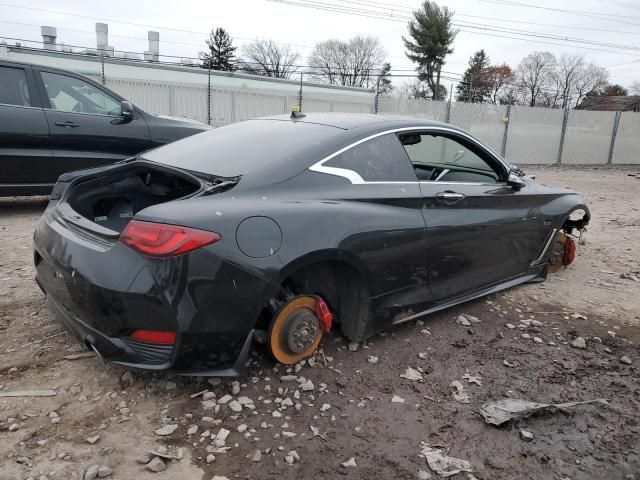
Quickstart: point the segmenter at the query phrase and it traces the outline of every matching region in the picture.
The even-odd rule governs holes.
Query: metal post
[[[101,58],[101,81],[102,85],[106,85],[105,71],[104,62],[104,53],[101,49],[100,60]]]
[[[302,112],[303,89],[303,74],[301,71],[300,76],[300,80],[299,97],[298,108],[299,106],[299,111]]]
[[[230,92],[231,96],[231,114],[230,123],[234,123],[236,118],[236,110],[235,93],[236,92],[232,91]]]
[[[208,74],[207,99],[207,122],[210,127],[211,125],[211,68],[209,63]]]
[[[379,90],[380,82],[380,78],[379,76],[377,82],[376,87],[374,101],[374,113],[378,115],[379,105]]]
[[[511,105],[508,105],[507,108],[506,115],[504,119],[504,123],[505,125],[502,146],[501,153],[502,157],[506,157],[506,152],[508,140],[509,126],[510,123]]]
[[[570,109],[566,108],[564,111],[560,141],[559,151],[558,152],[558,156],[556,164],[559,165],[562,163],[563,152],[564,148],[566,133],[569,117]]]
[[[450,99],[447,103],[447,106],[445,123],[450,123],[452,107],[452,102]]]
[[[615,115],[614,123],[611,141],[607,164],[610,165],[612,164],[613,160],[615,145],[621,117],[621,113],[619,110]]]

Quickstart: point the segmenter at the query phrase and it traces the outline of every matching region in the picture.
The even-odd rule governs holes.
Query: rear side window
[[[21,68],[17,68],[0,66],[0,104],[4,104],[22,106],[31,106],[31,101],[28,88],[25,71]]]
[[[369,140],[350,149],[324,163],[325,166],[346,169],[356,172],[366,181],[417,181],[407,154],[395,134],[387,134]]]

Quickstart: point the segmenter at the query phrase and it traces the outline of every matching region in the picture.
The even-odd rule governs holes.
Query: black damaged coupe
[[[351,341],[360,341],[389,326],[522,283],[543,281],[549,272],[570,264],[575,255],[574,236],[582,233],[589,221],[589,211],[576,192],[541,185],[465,132],[450,125],[423,120],[348,114],[293,114],[246,121],[198,134],[114,165],[64,174],[55,186],[49,204],[34,232],[36,278],[57,318],[87,346],[114,363],[134,368],[171,369],[182,374],[228,376],[242,374],[253,342],[265,343],[277,361],[291,365],[313,354],[325,332],[338,327]]]

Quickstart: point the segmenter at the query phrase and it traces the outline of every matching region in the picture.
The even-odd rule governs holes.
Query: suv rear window
[[[0,83],[0,104],[4,104],[20,106],[31,106],[30,96],[24,69],[11,67],[0,66],[0,77],[2,80]]]

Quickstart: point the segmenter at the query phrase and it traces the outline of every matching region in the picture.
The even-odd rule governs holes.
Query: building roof
[[[594,96],[585,98],[577,108],[579,110],[606,111],[640,111],[640,96]]]

